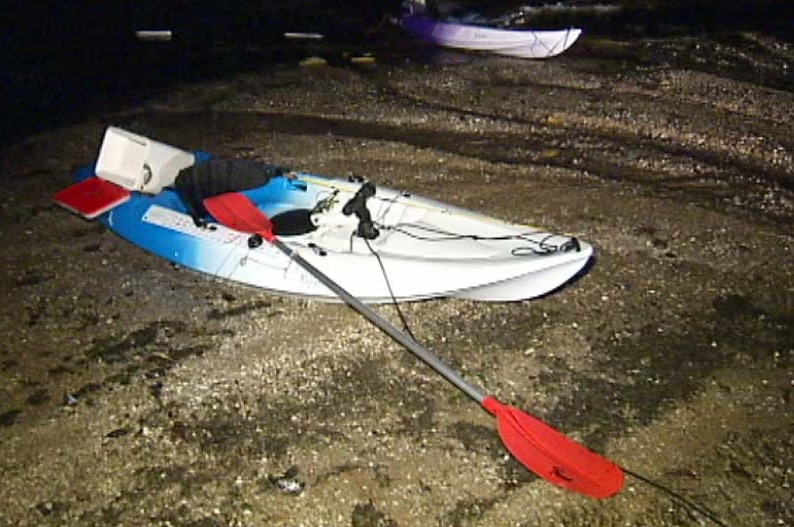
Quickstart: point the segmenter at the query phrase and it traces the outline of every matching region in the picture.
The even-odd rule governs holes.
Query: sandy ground
[[[141,103],[89,114],[67,126],[28,138],[5,151],[2,160],[0,356],[0,525],[317,526],[680,526],[709,524],[703,516],[631,476],[620,495],[598,502],[556,488],[529,473],[506,454],[488,415],[344,306],[281,298],[177,269],[54,205],[50,195],[69,184],[70,170],[94,159],[105,126],[114,124],[186,148],[257,158],[329,175],[356,175],[515,221],[573,234],[596,244],[599,258],[586,277],[554,295],[529,302],[498,305],[445,299],[404,306],[415,335],[468,377],[623,465],[691,499],[731,526],[794,525],[792,403],[792,191],[794,187],[794,93],[771,80],[789,79],[794,56],[791,44],[747,33],[732,42],[585,40],[563,57],[543,62],[480,57],[446,65],[409,63],[304,68],[291,64],[212,81],[175,86]]]

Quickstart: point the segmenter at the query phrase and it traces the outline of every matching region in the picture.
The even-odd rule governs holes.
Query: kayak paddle
[[[227,193],[205,199],[204,204],[209,213],[220,223],[232,229],[259,236],[277,248],[369,321],[406,348],[454,385],[476,401],[496,418],[498,432],[507,449],[520,463],[539,476],[561,487],[594,498],[607,498],[619,492],[623,485],[625,475],[619,466],[571,439],[534,416],[502,403],[479,387],[467,381],[428,350],[395,326],[376,311],[356,298],[277,238],[272,222],[242,193]]]

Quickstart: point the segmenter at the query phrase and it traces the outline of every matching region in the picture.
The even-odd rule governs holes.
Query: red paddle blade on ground
[[[499,434],[506,447],[515,458],[530,470],[539,476],[563,488],[599,499],[613,496],[622,489],[624,481],[624,473],[615,463],[597,454],[571,439],[542,421],[514,407],[507,406],[490,396],[482,401],[482,406],[496,417]]]
[[[203,202],[206,209],[218,222],[232,229],[242,232],[259,234],[270,242],[274,237],[273,226],[269,218],[256,207],[246,195],[240,193],[232,192],[206,198]]]

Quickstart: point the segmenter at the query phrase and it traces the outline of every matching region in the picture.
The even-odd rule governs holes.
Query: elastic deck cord
[[[554,253],[564,248],[569,242],[561,246],[556,244],[549,243],[549,240],[559,235],[550,233],[538,240],[530,237],[538,233],[532,232],[494,236],[485,236],[474,234],[466,234],[456,233],[434,228],[429,226],[410,223],[401,223],[393,225],[385,225],[378,223],[378,228],[399,233],[417,240],[429,242],[440,242],[460,240],[487,241],[499,241],[520,240],[532,246],[530,247],[517,247],[511,250],[516,257],[529,254],[542,255]],[[427,234],[421,234],[408,230],[413,229]]]

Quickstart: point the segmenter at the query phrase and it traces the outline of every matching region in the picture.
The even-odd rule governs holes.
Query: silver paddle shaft
[[[483,389],[467,381],[443,362],[435,355],[398,328],[372,308],[356,298],[293,250],[275,237],[270,242],[298,264],[350,306],[372,323],[410,351],[459,389],[481,404],[487,396]]]

